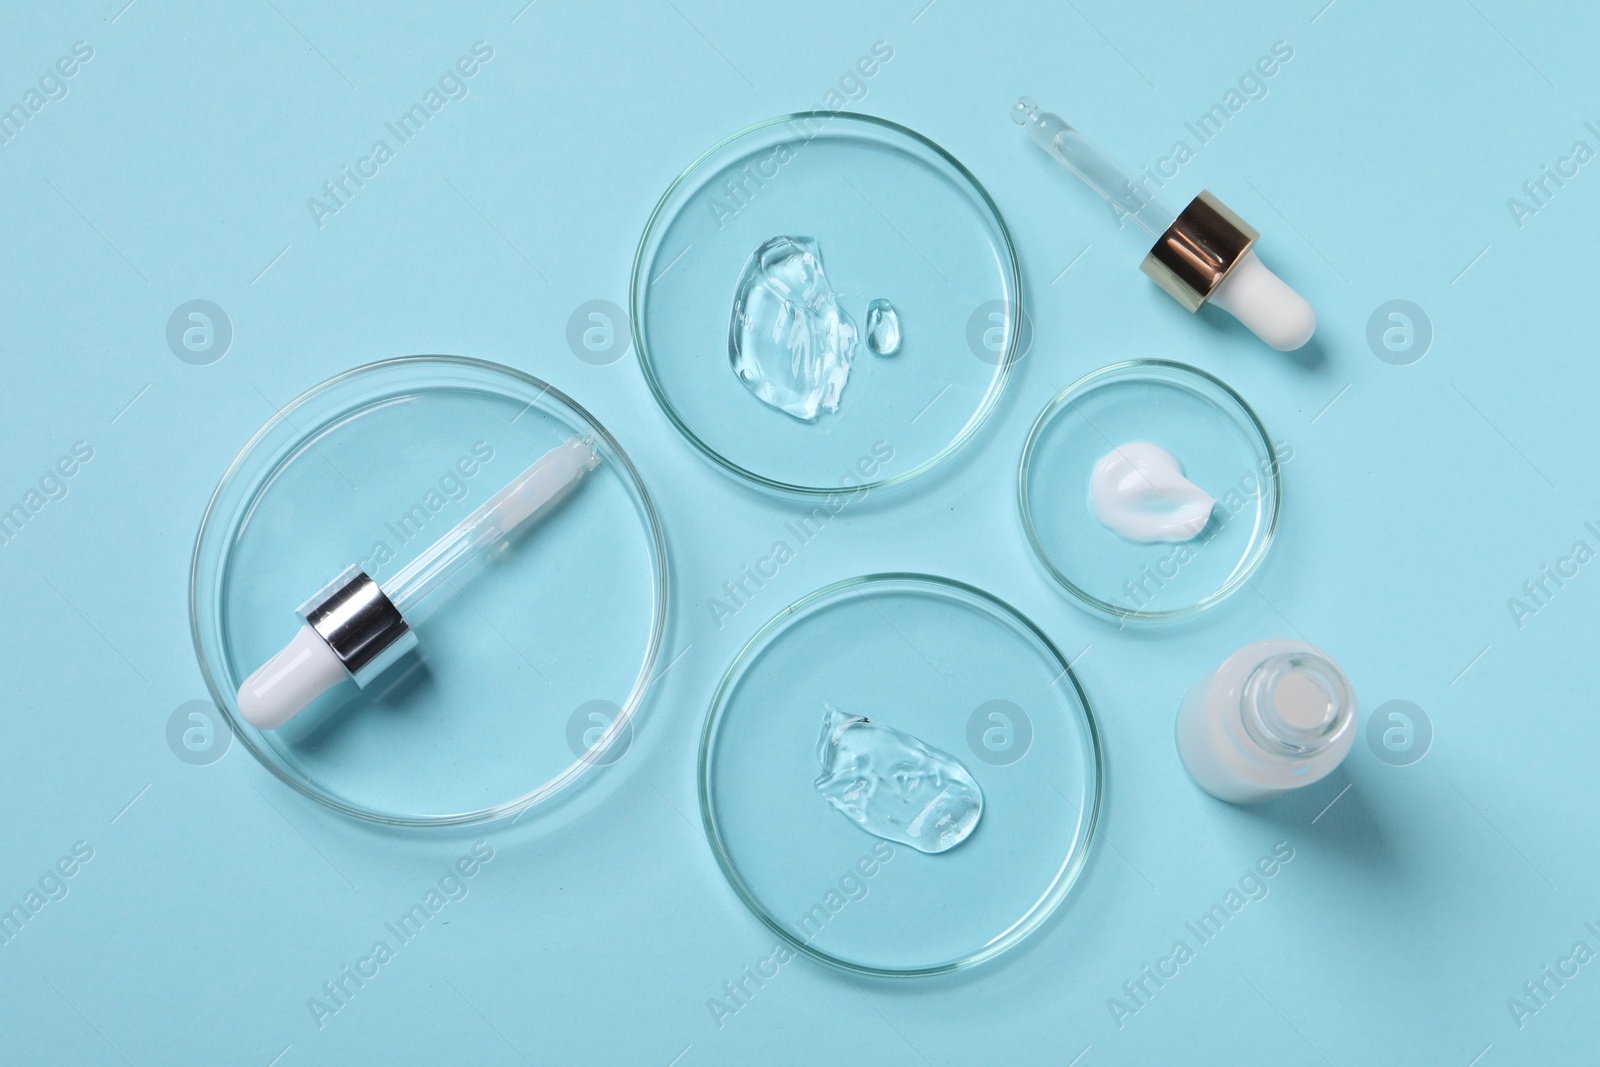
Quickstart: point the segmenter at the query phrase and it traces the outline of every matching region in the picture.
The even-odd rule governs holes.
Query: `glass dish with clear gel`
[[[759,919],[797,950],[849,971],[896,976],[932,974],[973,965],[1010,949],[1040,926],[1065,897],[1083,866],[1098,811],[1102,763],[1092,713],[1064,656],[1028,619],[983,590],[926,575],[888,574],[852,579],[818,590],[778,614],[741,650],[716,691],[702,738],[698,785],[706,835],[728,880]]]
[[[1019,507],[1027,539],[1044,568],[1080,606],[1105,617],[1146,621],[1179,619],[1213,607],[1243,585],[1265,557],[1278,522],[1281,467],[1293,458],[1292,445],[1272,442],[1256,415],[1236,392],[1215,377],[1187,365],[1155,359],[1113,364],[1090,373],[1060,392],[1037,418],[1024,447],[1018,477]]]
[[[782,116],[746,129],[711,149],[674,181],[654,211],[641,241],[633,269],[630,313],[639,362],[657,401],[684,437],[725,470],[765,488],[819,496],[846,487],[897,484],[941,463],[970,439],[997,403],[1017,354],[1020,317],[1018,269],[1009,236],[994,203],[968,171],[933,142],[903,127],[863,115],[821,112]]]

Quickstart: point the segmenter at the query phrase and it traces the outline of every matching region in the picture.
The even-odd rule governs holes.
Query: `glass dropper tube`
[[[1042,111],[1031,98],[1023,97],[1012,108],[1012,119],[1026,128],[1032,140],[1110,203],[1122,216],[1126,216],[1152,238],[1159,238],[1177,218],[1146,187],[1127,174],[1112,160],[1086,139],[1080,132],[1054,113]]]
[[[380,586],[398,612],[414,625],[432,612],[418,610],[428,597],[453,577],[485,559],[489,551],[543,509],[559,500],[599,460],[593,450],[593,437],[573,438],[541,457]]]

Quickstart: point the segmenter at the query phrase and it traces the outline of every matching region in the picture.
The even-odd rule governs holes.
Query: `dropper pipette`
[[[1140,268],[1191,313],[1208,301],[1222,307],[1268,344],[1281,351],[1297,350],[1309,340],[1315,328],[1315,313],[1306,301],[1259,260],[1253,246],[1259,234],[1208,191],[1203,191],[1181,212],[1174,214],[1143,184],[1133,179],[1059,115],[1041,110],[1032,100],[1024,96],[1012,107],[1012,120],[1025,127],[1032,140],[1112,205],[1117,214],[1133,222],[1155,241]]]
[[[240,714],[250,724],[262,729],[279,727],[340,681],[353,680],[362,689],[418,643],[412,627],[430,612],[424,605],[433,592],[480,560],[517,530],[558,503],[600,460],[591,437],[574,437],[546,453],[381,585],[358,567],[351,566],[298,609],[303,623],[287,645],[247,678],[236,694]]]

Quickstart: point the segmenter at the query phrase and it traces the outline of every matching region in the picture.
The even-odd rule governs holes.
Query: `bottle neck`
[[[1336,664],[1311,652],[1287,652],[1268,657],[1251,672],[1240,691],[1240,713],[1246,735],[1269,754],[1293,760],[1309,759],[1330,748],[1352,725],[1355,699],[1349,681]]]

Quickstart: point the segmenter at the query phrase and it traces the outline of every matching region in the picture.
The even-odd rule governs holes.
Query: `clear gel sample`
[[[777,236],[759,246],[746,263],[736,287],[729,332],[729,359],[736,374],[758,399],[802,421],[814,422],[821,411],[836,412],[858,345],[858,330],[838,304],[837,295],[828,284],[818,243],[807,237]]]
[[[891,356],[899,351],[902,339],[901,328],[897,312],[888,300],[877,297],[868,305],[865,321],[865,337],[867,347],[875,354],[881,356]]]
[[[1187,480],[1177,459],[1162,447],[1143,441],[1122,444],[1096,462],[1090,480],[1090,505],[1098,521],[1129,540],[1180,542],[1196,538],[1209,522],[1215,503],[1211,496]]]
[[[983,806],[982,794],[974,778],[958,760],[911,735],[860,716],[850,716],[830,705],[826,707],[818,754],[823,771],[814,784],[833,807],[870,834],[932,854],[948,851],[968,838],[979,821]]]

